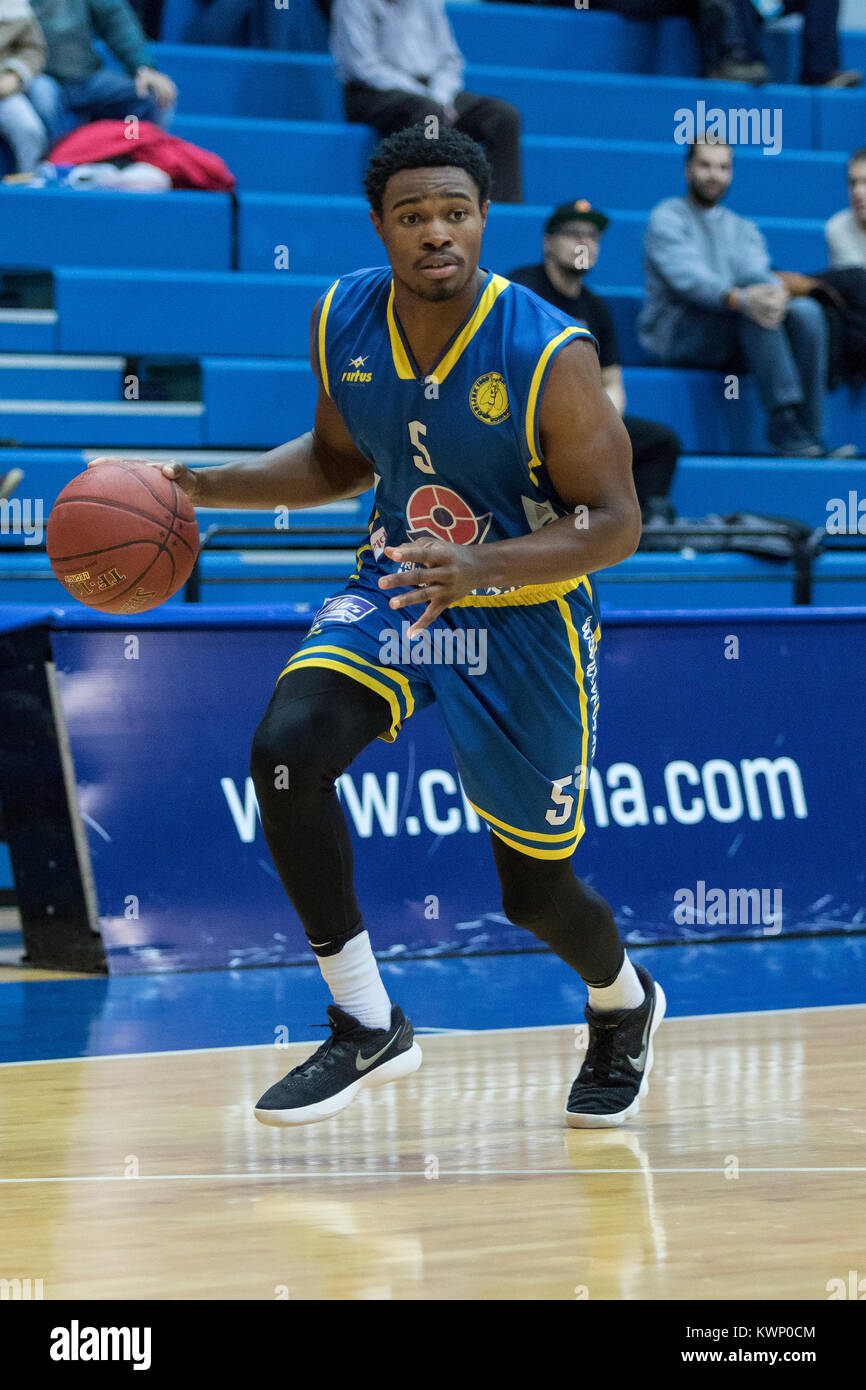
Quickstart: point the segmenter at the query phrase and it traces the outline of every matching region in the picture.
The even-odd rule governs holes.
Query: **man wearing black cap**
[[[645,523],[655,517],[673,521],[675,512],[667,497],[682,447],[678,436],[667,426],[625,414],[626,400],[614,323],[606,302],[583,285],[583,275],[597,263],[601,236],[609,224],[609,218],[583,199],[559,205],[547,221],[543,244],[544,262],[512,270],[506,278],[524,285],[589,329],[598,341],[602,383],[608,395],[620,413],[632,443],[634,480]]]

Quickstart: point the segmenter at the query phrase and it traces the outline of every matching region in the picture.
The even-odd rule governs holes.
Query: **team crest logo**
[[[495,371],[486,373],[477,379],[470,390],[469,401],[473,413],[484,422],[490,424],[497,424],[509,418],[510,410],[505,381],[501,374]]]
[[[483,542],[489,529],[492,513],[476,516],[467,502],[453,490],[440,484],[426,484],[416,489],[408,500],[406,511],[410,540],[418,540],[430,537],[464,545]]]

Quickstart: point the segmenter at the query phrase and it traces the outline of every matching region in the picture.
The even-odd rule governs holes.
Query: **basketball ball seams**
[[[61,507],[84,503],[103,508],[122,511],[161,527],[167,531],[167,541],[173,535],[182,543],[191,554],[196,556],[198,552],[183,535],[180,531],[175,530],[173,525],[165,525],[157,520],[149,513],[139,510],[134,506],[125,502],[114,502],[98,497],[86,497],[59,498],[52,509],[52,517]],[[178,519],[182,524],[192,526],[192,522],[175,511],[170,513],[173,522]],[[75,556],[57,556],[58,563]],[[155,497],[155,501],[165,507],[159,498]],[[100,553],[98,550],[86,553]]]
[[[136,460],[117,460],[106,474],[84,473],[67,486],[70,495],[58,497],[49,520],[47,545],[54,572],[68,593],[90,609],[116,616],[131,617],[161,605],[179,590],[200,552],[197,517],[185,493],[172,479],[143,473],[148,463]],[[72,502],[90,502],[93,514],[58,510]],[[141,484],[145,497],[133,498],[125,475],[131,475]],[[135,574],[128,573],[129,561],[137,546],[152,553],[138,557]],[[65,548],[62,556],[54,553],[58,543]],[[161,562],[165,554],[167,569]]]

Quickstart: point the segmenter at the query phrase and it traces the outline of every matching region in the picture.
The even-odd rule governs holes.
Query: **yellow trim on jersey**
[[[383,697],[391,710],[391,727],[386,734],[377,735],[388,744],[392,744],[398,736],[402,722],[399,703],[395,693],[386,685],[346,662],[333,662],[326,656],[312,656],[308,662],[301,660],[292,660],[278,678],[278,682],[284,677],[287,671],[300,671],[323,666],[330,671],[338,671],[344,676],[349,676]]]
[[[505,835],[495,830],[491,831],[498,838],[511,847],[533,858],[546,859],[555,859],[571,857],[584,833],[585,827],[581,826],[580,830],[576,835],[574,843],[562,849],[553,849],[547,850],[534,848],[512,840]]]
[[[580,765],[583,773],[579,790],[576,816],[577,824],[582,825],[582,811],[588,777],[587,766],[587,757],[589,734],[589,720],[588,701],[584,681],[584,673],[581,660],[579,634],[574,625],[568,605],[562,600],[557,600],[557,605],[565,622],[570,646],[575,663],[575,679],[578,686],[582,730],[581,760]]]
[[[399,379],[414,380],[414,373],[411,367],[396,325],[394,310],[394,283],[392,279],[386,314],[393,360]]]
[[[326,295],[321,308],[317,332],[318,356],[323,387],[326,393],[330,396],[329,381],[326,359],[325,346],[325,331],[326,321],[332,298],[339,283],[339,279],[331,285]]]
[[[452,602],[448,607],[475,606],[484,607],[495,606],[530,605],[558,599],[577,588],[584,581],[583,577],[550,584],[522,586],[513,591],[497,595],[471,596]]]
[[[303,659],[312,654],[324,653],[347,657],[370,670],[375,671],[393,680],[398,686],[403,695],[407,718],[414,712],[414,699],[409,681],[402,672],[373,663],[352,650],[324,643],[313,646],[303,647],[292,657],[281,675],[299,658]]]
[[[501,820],[484,811],[467,797],[470,803],[480,816],[493,825],[533,841],[556,842],[574,838],[578,833],[577,826],[565,832],[529,832]]]
[[[442,361],[435,366],[434,373],[437,382],[441,384],[455,364],[464,350],[481,326],[490,312],[497,298],[512,283],[500,275],[493,274],[484,291],[472,316]]]
[[[361,566],[360,555],[366,550],[372,550],[372,545],[368,542],[364,542],[356,551],[356,566],[354,571],[347,581],[347,583],[359,577]]]
[[[488,316],[497,298],[512,283],[500,275],[494,273],[487,284],[472,315],[449,350],[429,375],[440,385],[455,365],[462,353]],[[396,321],[394,309],[394,283],[392,278],[386,314],[394,365],[399,379],[414,380],[415,375],[404,347]],[[578,333],[585,331],[575,327],[572,331]]]
[[[549,342],[542,351],[533,373],[526,407],[525,428],[526,440],[530,455],[528,466],[533,483],[537,486],[539,482],[533,472],[543,463],[538,456],[535,443],[535,421],[540,385],[548,360],[555,349],[568,338],[575,336],[593,338],[589,330],[576,326],[565,329]]]

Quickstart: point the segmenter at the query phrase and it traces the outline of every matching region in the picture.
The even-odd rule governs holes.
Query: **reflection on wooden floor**
[[[333,1121],[290,1132],[257,1125],[250,1110],[262,1089],[312,1051],[308,1045],[10,1066],[0,1069],[2,1277],[43,1279],[44,1298],[125,1299],[826,1299],[828,1282],[866,1268],[863,1197],[866,1157],[862,1046],[866,1007],[667,1021],[659,1032],[649,1095],[637,1120],[621,1132],[565,1129],[560,1112],[580,1059],[573,1030],[560,1028],[421,1037],[425,1064],[411,1080],[368,1093]]]

